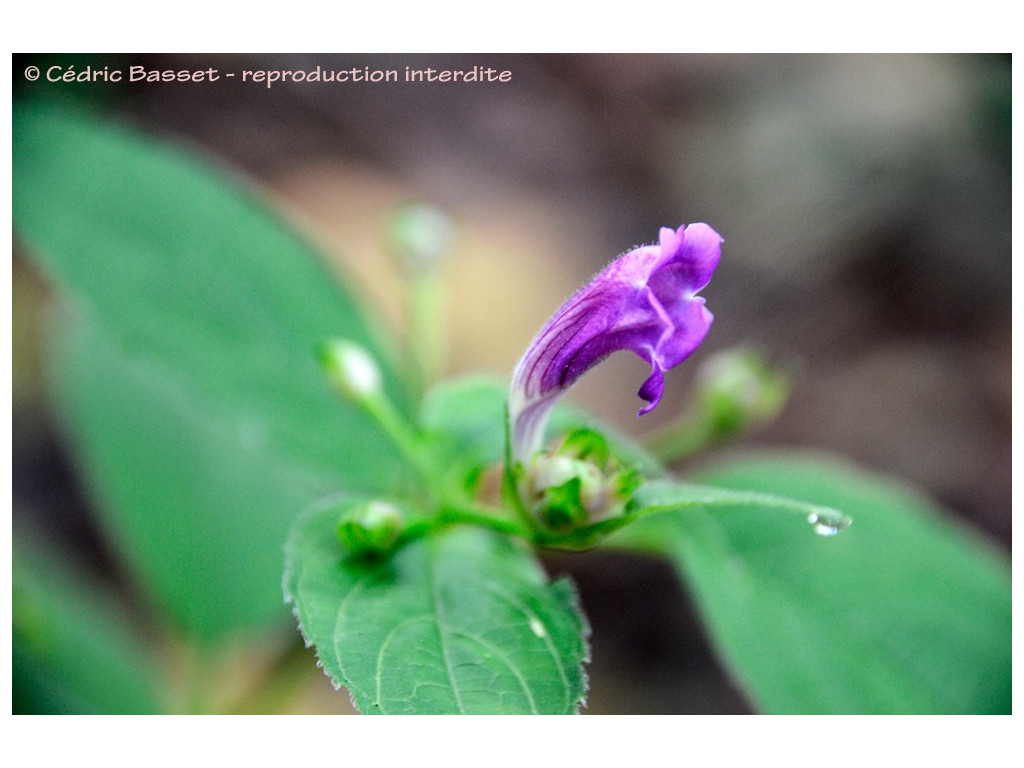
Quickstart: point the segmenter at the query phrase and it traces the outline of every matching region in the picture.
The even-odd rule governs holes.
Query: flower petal
[[[590,368],[615,351],[630,350],[652,366],[652,372],[637,394],[648,403],[638,414],[648,413],[659,403],[664,387],[664,371],[682,362],[705,338],[713,318],[696,293],[708,283],[720,258],[721,237],[709,225],[699,223],[677,229],[661,228],[657,245],[637,247],[617,258],[563,305],[543,327],[520,360],[513,375],[509,404],[513,457],[522,463],[540,448],[548,414],[559,397]]]
[[[664,380],[663,371],[661,367],[658,363],[654,363],[651,375],[645,381],[640,388],[637,395],[649,403],[638,411],[638,416],[642,415],[649,412],[655,408],[660,401],[664,388]]]

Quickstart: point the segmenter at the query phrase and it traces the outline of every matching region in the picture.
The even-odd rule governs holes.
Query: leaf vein
[[[445,668],[459,712],[465,715],[466,711],[457,686],[448,646],[445,636],[445,626],[446,622],[440,593],[438,587],[434,563],[436,557],[428,557],[426,565],[427,577],[435,615],[437,619],[436,623],[438,640]],[[431,554],[436,554],[437,544],[432,542]]]
[[[558,672],[565,696],[565,702],[567,707],[573,706],[571,686],[560,656],[551,641],[550,634],[546,633],[541,639],[544,643],[545,647],[552,659]],[[540,618],[524,604],[492,582],[484,585],[491,592],[497,594],[509,604],[520,611],[529,623],[532,618],[544,625]]]

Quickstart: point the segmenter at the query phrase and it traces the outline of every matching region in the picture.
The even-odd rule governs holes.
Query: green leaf
[[[16,713],[61,714],[144,714],[157,712],[156,682],[160,670],[139,628],[126,619],[126,610],[100,584],[70,564],[66,556],[47,555],[37,542],[29,543],[19,536],[15,540],[12,576],[12,638],[13,708]]]
[[[585,694],[586,629],[571,586],[563,580],[549,585],[533,556],[508,539],[477,529],[457,528],[413,542],[389,558],[370,560],[346,556],[336,539],[337,509],[325,503],[297,522],[289,539],[284,587],[307,641],[316,646],[321,664],[337,686],[346,686],[361,712],[385,714],[526,713],[567,714],[576,712]]]
[[[691,492],[681,490],[681,504],[674,510],[666,493],[658,503],[661,512],[624,533],[619,542],[661,551],[672,558],[695,595],[723,658],[758,709],[770,713],[993,713],[1010,711],[1011,613],[1009,568],[1005,558],[971,532],[945,518],[931,503],[904,487],[839,463],[815,458],[760,457],[727,463],[696,478],[710,486],[791,496],[842,510],[854,520],[850,528],[833,537],[815,536],[800,514],[752,499],[694,506]]]
[[[673,513],[693,508],[706,511],[718,507],[753,507],[778,511],[794,515],[816,529],[820,535],[835,535],[849,526],[852,520],[838,509],[775,494],[738,490],[666,480],[655,480],[641,486],[636,492],[630,504],[628,512],[637,519],[668,512]],[[634,536],[638,540],[642,537],[642,533]]]
[[[449,484],[456,487],[474,486],[484,470],[503,461],[504,451],[507,391],[500,383],[488,378],[475,376],[439,383],[429,390],[421,407],[420,426],[429,434],[435,447],[437,464],[446,468]]]
[[[146,593],[188,629],[206,637],[286,618],[279,593],[280,554],[291,520],[315,499],[341,489],[381,490],[392,486],[401,463],[388,442],[361,413],[332,394],[314,357],[315,345],[338,335],[355,340],[386,362],[351,300],[307,243],[280,222],[249,194],[204,163],[109,124],[43,104],[17,104],[14,117],[14,215],[17,234],[68,299],[73,321],[59,335],[54,367],[58,404],[108,532]]]

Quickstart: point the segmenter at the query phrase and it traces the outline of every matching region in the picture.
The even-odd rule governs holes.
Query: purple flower
[[[719,261],[722,238],[709,225],[698,223],[677,229],[661,228],[659,244],[632,249],[612,262],[560,308],[539,332],[518,364],[513,375],[509,404],[513,461],[524,464],[541,448],[547,419],[557,399],[585,372],[616,350],[630,350],[651,365],[651,373],[637,393],[647,404],[637,415],[651,411],[659,403],[664,387],[664,371],[682,362],[703,342],[713,318],[697,293],[708,284]]]

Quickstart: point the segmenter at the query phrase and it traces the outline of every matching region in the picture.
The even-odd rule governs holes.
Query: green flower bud
[[[436,270],[453,246],[456,228],[451,219],[439,209],[421,203],[412,202],[401,205],[393,212],[385,230],[389,246],[399,259],[403,268],[415,274]]]
[[[520,498],[535,520],[560,543],[591,542],[588,530],[606,530],[608,521],[623,515],[627,503],[641,480],[635,471],[623,467],[610,454],[605,437],[591,430],[581,429],[569,434],[558,447],[551,451],[535,454],[528,467],[522,469],[519,479]]]
[[[379,500],[361,500],[343,503],[337,530],[338,537],[343,546],[354,555],[379,555],[391,551],[403,530],[405,519],[400,509],[391,503]]]
[[[788,397],[791,387],[790,378],[771,369],[759,354],[747,349],[736,349],[719,353],[709,358],[700,370],[697,397],[698,403],[715,434],[725,437],[771,421],[780,413]]]
[[[380,370],[376,362],[366,349],[349,340],[333,340],[322,345],[318,349],[319,359],[332,384],[346,398],[359,402],[364,401],[380,393],[382,389],[382,378]]]

